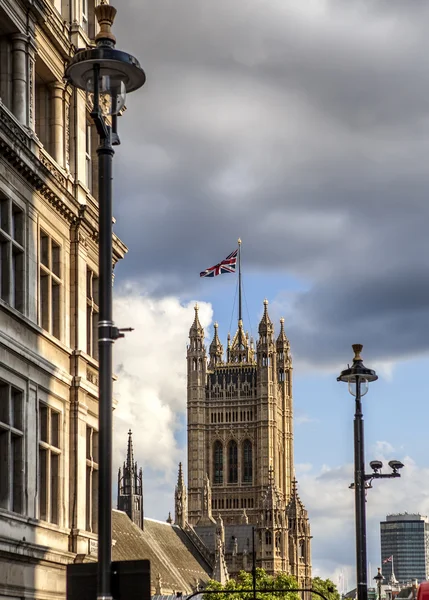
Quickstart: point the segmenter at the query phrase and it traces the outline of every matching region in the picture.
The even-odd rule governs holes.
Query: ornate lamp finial
[[[99,5],[95,7],[95,12],[100,28],[100,32],[96,35],[95,40],[96,42],[104,40],[108,40],[116,44],[116,39],[111,31],[111,27],[114,21],[117,11],[113,6],[106,3],[106,1],[102,1]]]
[[[353,343],[352,348],[355,354],[353,361],[362,361],[360,354],[362,352],[363,346],[362,344],[354,344]]]

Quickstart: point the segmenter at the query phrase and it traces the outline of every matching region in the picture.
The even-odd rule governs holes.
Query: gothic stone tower
[[[127,457],[122,468],[119,468],[118,475],[118,493],[117,506],[118,510],[124,511],[135,524],[142,529],[144,528],[143,497],[143,487],[142,468],[138,469],[137,462],[134,462],[132,438],[132,433],[129,429],[128,438]]]
[[[194,321],[190,330],[190,341],[187,354],[188,368],[188,522],[198,527],[207,516],[203,491],[209,479],[211,490],[211,504],[213,516],[221,515],[226,528],[249,522],[259,528],[258,564],[270,572],[285,571],[290,573],[287,508],[294,492],[293,485],[292,366],[289,343],[284,330],[284,320],[281,319],[279,336],[275,338],[273,324],[268,313],[268,303],[265,299],[263,316],[259,324],[256,348],[245,331],[241,319],[233,340],[228,336],[226,359],[217,333],[217,323],[207,358],[204,342],[204,331],[200,323],[196,305]],[[310,565],[310,556],[302,554],[300,558]]]

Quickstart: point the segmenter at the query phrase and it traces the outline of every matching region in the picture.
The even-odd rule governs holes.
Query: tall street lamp
[[[126,94],[140,88],[145,82],[145,74],[136,58],[115,48],[116,39],[110,30],[117,12],[114,7],[102,0],[94,10],[101,29],[95,38],[96,48],[78,50],[66,69],[65,78],[75,87],[86,91],[88,100],[92,106],[91,115],[99,135],[99,145],[97,149],[99,173],[99,310],[98,335],[99,361],[99,477],[98,520],[98,563],[97,596],[98,600],[108,600],[112,598],[111,587],[111,554],[112,536],[111,532],[112,490],[112,347],[115,340],[123,336],[122,330],[115,327],[112,318],[112,161],[114,153],[113,146],[119,144],[117,129],[117,115],[124,106]]]
[[[367,573],[366,515],[366,488],[371,486],[372,479],[400,477],[399,470],[404,466],[399,460],[393,460],[388,463],[393,472],[388,474],[381,473],[382,461],[371,461],[370,465],[374,473],[365,474],[364,442],[364,429],[361,397],[367,393],[369,383],[379,379],[375,371],[364,366],[360,354],[363,347],[360,343],[351,346],[355,354],[352,366],[342,371],[337,381],[347,382],[349,391],[355,398],[354,435],[354,482],[351,486],[355,493],[355,515],[356,549],[357,599],[362,600],[368,600]]]

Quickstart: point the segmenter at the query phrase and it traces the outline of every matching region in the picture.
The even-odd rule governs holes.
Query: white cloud
[[[351,590],[355,585],[355,543],[354,520],[354,492],[348,488],[353,478],[353,464],[347,464],[334,467],[323,466],[319,473],[311,469],[300,469],[299,486],[299,493],[309,513],[312,537],[313,574],[330,578],[342,588]],[[425,515],[429,514],[429,469],[418,465],[409,457],[397,456],[405,465],[400,478],[374,481],[367,495],[367,528],[368,560],[371,564],[372,572],[367,574],[371,581],[380,563],[380,553],[379,524],[388,514],[405,512]],[[377,446],[384,455],[395,451],[388,442],[377,442]]]
[[[117,326],[134,326],[134,331],[115,344],[114,355],[114,370],[118,376],[114,391],[118,404],[114,414],[114,468],[118,467],[125,458],[128,429],[132,428],[135,457],[144,469],[149,466],[152,470],[161,472],[170,483],[179,461],[185,461],[185,445],[186,434],[183,430],[183,419],[186,408],[186,342],[189,330],[194,318],[194,301],[184,305],[175,297],[153,298],[138,291],[131,294],[129,288],[125,292],[117,294],[114,305],[114,316]],[[207,326],[212,320],[212,309],[210,304],[200,303],[199,315],[202,326]],[[183,440],[181,448],[176,438],[181,435]]]

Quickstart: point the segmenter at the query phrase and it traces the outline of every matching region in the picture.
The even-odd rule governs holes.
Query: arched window
[[[243,444],[243,469],[242,471],[243,483],[252,483],[252,444],[250,440],[245,440]]]
[[[270,531],[268,529],[265,534],[265,541],[266,545],[271,545],[272,543],[272,535]]]
[[[228,445],[228,483],[237,483],[238,479],[238,454],[237,443],[234,441],[230,441]]]
[[[220,441],[216,441],[214,445],[213,462],[214,484],[223,484],[223,446]]]

